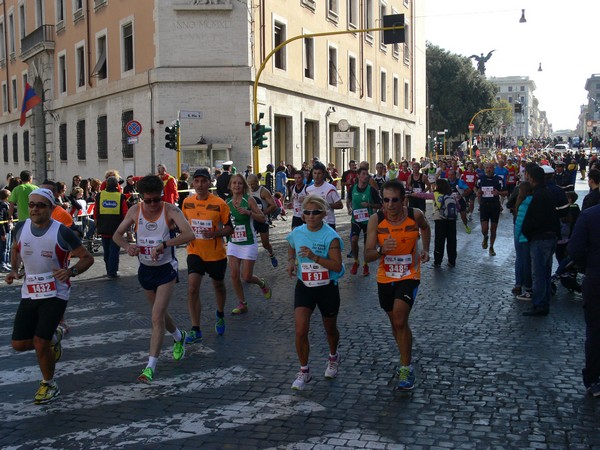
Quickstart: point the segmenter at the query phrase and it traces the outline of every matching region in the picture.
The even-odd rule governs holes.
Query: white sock
[[[181,331],[177,328],[176,329],[173,333],[171,333],[175,341],[178,342],[181,340],[182,336],[182,335]]]
[[[147,367],[151,368],[154,371],[156,367],[158,359],[159,358],[150,356],[148,360],[148,362]]]
[[[309,366],[307,365],[305,366],[301,366],[301,371],[304,372],[309,372]]]

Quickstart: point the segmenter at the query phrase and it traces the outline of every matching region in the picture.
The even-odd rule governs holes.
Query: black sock
[[[224,312],[219,312],[217,309],[216,314],[218,318],[224,318]]]
[[[198,326],[192,326],[192,330],[198,332],[200,332],[200,327]]]

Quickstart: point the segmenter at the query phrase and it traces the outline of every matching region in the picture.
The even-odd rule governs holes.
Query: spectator
[[[163,164],[157,164],[157,174],[163,182],[163,193],[162,200],[168,203],[174,204],[178,201],[177,184],[176,179],[171,175],[167,172],[166,166]]]
[[[11,192],[9,199],[10,204],[9,209],[9,216],[14,219],[15,215],[15,206],[16,208],[16,213],[19,223],[29,218],[29,210],[28,206],[29,200],[29,194],[39,187],[31,183],[32,175],[30,171],[25,170],[20,173],[21,184],[15,187]]]

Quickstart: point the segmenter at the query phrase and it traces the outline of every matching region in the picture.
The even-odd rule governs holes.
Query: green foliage
[[[427,47],[426,67],[430,110],[429,115],[430,124],[429,128],[431,133],[440,130],[448,129],[448,136],[458,137],[468,135],[468,125],[472,117],[480,110],[495,107],[497,87],[478,72],[467,57],[451,53],[428,42]],[[503,115],[504,111],[481,113],[474,121],[477,133],[486,133],[502,122],[509,123]]]

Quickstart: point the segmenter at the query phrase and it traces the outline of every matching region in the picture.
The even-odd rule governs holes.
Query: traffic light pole
[[[483,109],[477,112],[471,119],[469,123],[469,144],[468,146],[469,150],[470,158],[472,158],[472,145],[473,127],[474,129],[473,123],[474,119],[480,114],[484,112],[490,111],[503,110],[508,110],[512,109],[509,107],[499,107],[497,108],[489,108]]]
[[[397,26],[360,29],[345,30],[330,32],[313,33],[298,35],[288,39],[277,46],[267,55],[261,64],[256,75],[253,88],[253,123],[258,123],[259,118],[258,113],[258,99],[257,95],[258,91],[258,85],[260,77],[268,62],[274,54],[289,43],[301,39],[348,34],[361,33],[365,33],[375,31],[388,31],[401,30],[406,27],[403,25],[395,25]],[[253,166],[254,173],[259,173],[258,159],[259,147],[257,146],[253,146]]]

